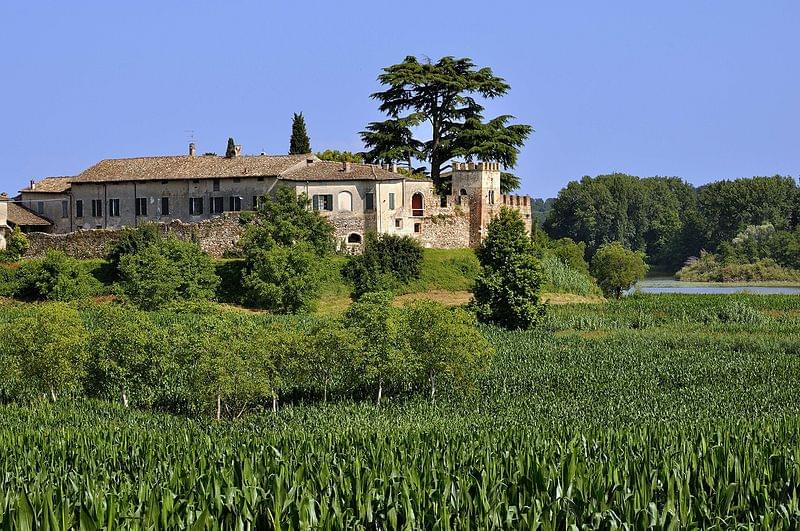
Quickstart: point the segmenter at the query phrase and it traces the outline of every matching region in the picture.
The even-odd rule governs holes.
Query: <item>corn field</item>
[[[0,406],[0,529],[612,529],[796,529],[800,524],[800,304],[792,296],[656,296],[636,297],[604,305],[553,307],[541,329],[523,333],[483,330],[497,350],[496,361],[472,395],[458,400],[431,402],[398,398],[380,407],[365,402],[295,403],[276,413],[220,422],[140,411],[101,401],[77,400]]]

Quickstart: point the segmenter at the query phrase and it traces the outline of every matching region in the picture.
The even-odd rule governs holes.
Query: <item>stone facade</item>
[[[4,250],[6,247],[6,238],[9,231],[9,228],[7,224],[7,203],[5,199],[0,199],[0,250]]]

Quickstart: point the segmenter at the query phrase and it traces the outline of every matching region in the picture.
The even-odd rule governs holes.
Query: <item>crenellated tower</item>
[[[461,163],[455,161],[452,165],[452,195],[460,197],[467,196],[469,200],[470,220],[470,245],[474,247],[479,245],[493,216],[497,214],[501,206],[500,181],[500,164],[495,162]]]

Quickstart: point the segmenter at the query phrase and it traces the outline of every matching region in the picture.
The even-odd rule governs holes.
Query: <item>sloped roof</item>
[[[145,180],[163,180],[263,176],[276,176],[307,159],[311,155],[247,156],[239,156],[228,158],[217,156],[190,156],[166,156],[103,160],[82,172],[75,178],[73,182],[103,182]]]
[[[49,226],[53,224],[50,221],[44,218],[27,208],[17,203],[12,202],[8,202],[7,207],[7,222],[16,226]]]
[[[342,162],[322,161],[317,160],[312,164],[305,163],[290,169],[280,175],[281,180],[300,181],[336,181],[359,180],[371,180],[375,181],[386,180],[396,180],[403,179],[404,175],[387,170],[375,165],[351,163],[347,172]]]
[[[45,193],[63,193],[69,190],[71,185],[71,180],[75,179],[75,177],[69,176],[61,176],[57,177],[47,177],[35,183],[35,188],[28,187],[20,191],[22,192]]]

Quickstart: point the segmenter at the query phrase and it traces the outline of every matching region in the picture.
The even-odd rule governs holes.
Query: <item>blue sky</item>
[[[800,174],[800,46],[797,41],[800,2],[785,0],[763,2],[677,0],[670,2],[614,1],[516,2],[380,1],[299,2],[230,1],[42,2],[27,0],[0,4],[0,117],[0,190],[14,192],[33,178],[75,174],[103,158],[184,153],[192,129],[199,151],[223,152],[229,135],[248,153],[287,151],[292,111],[304,111],[314,149],[361,149],[358,131],[381,115],[368,95],[379,88],[375,79],[382,67],[401,61],[404,56],[468,56],[505,78],[513,88],[507,97],[487,104],[487,116],[508,112],[536,129],[523,151],[516,171],[524,178],[522,191],[537,197],[551,197],[571,179],[617,171],[640,175],[676,175],[695,184],[747,175]]]

